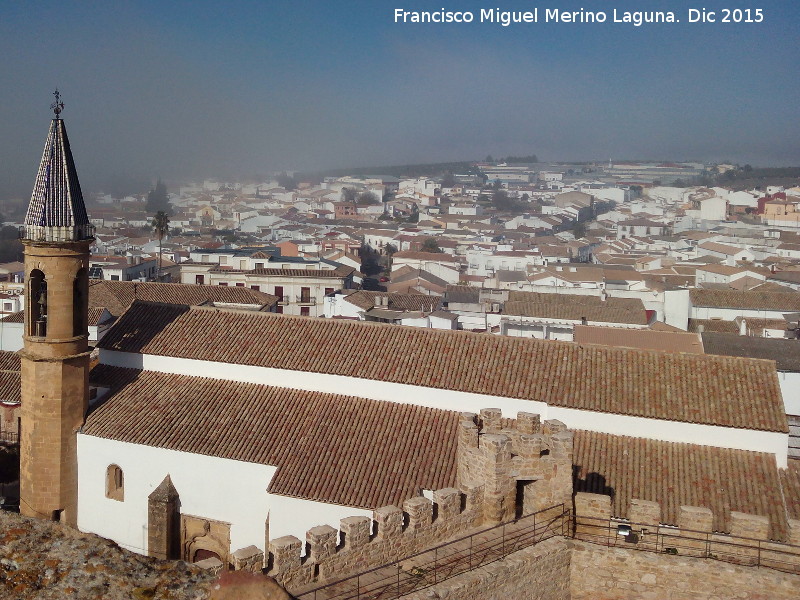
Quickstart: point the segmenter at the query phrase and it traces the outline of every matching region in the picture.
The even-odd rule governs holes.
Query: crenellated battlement
[[[770,517],[733,511],[728,511],[723,522],[728,523],[730,531],[726,533],[713,531],[714,513],[709,508],[683,505],[678,508],[678,521],[676,525],[665,525],[662,521],[662,508],[659,502],[631,498],[627,520],[612,519],[611,496],[581,492],[575,495],[575,538],[616,547],[620,545],[633,549],[707,558],[714,558],[744,564],[753,564],[786,570],[787,565],[800,566],[800,520],[789,519],[789,544],[770,541]]]
[[[551,420],[541,422],[539,414],[519,412],[516,419],[503,418],[499,408],[482,409],[479,415],[463,412],[459,428],[458,471],[457,475],[458,485],[462,488],[479,484],[485,487],[484,517],[488,523],[498,523],[525,514],[531,513],[553,505],[570,502],[572,491],[572,469],[573,435],[561,421]]]
[[[462,492],[454,487],[433,491],[433,500],[421,496],[407,499],[401,508],[392,505],[374,509],[373,517],[355,516],[341,519],[338,531],[327,524],[307,530],[305,544],[295,536],[286,536],[269,541],[268,574],[288,588],[297,588],[316,582],[325,582],[395,561],[448,540],[481,525],[483,512],[483,488],[477,487]]]
[[[266,564],[269,574],[287,587],[295,589],[315,583],[323,583],[390,563],[441,544],[483,526],[489,526],[562,503],[570,504],[572,489],[572,433],[559,421],[541,421],[538,414],[519,412],[515,418],[504,418],[500,410],[489,408],[481,411],[480,415],[463,412],[459,430],[457,458],[457,487],[435,490],[431,499],[421,496],[406,499],[401,507],[385,506],[374,510],[372,517],[356,516],[341,519],[338,530],[328,524],[308,529],[304,542],[293,535],[270,540]]]

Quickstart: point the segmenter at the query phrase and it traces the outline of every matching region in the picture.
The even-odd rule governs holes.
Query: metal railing
[[[387,564],[295,595],[298,600],[384,600],[395,599],[415,591],[429,587],[463,573],[499,560],[510,554],[556,536],[570,536],[570,507],[561,504],[487,529],[479,530],[469,535]]]
[[[800,574],[800,546],[785,543],[731,535],[676,528],[662,525],[657,526],[581,516],[575,519],[574,538],[581,540],[610,547],[717,560],[740,565],[764,567],[790,573]]]
[[[296,302],[299,304],[305,304],[312,305],[316,304],[316,297],[314,296],[297,296],[297,298]]]

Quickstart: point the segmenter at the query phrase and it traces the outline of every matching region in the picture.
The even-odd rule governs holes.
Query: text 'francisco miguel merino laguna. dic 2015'
[[[394,10],[394,23],[495,23],[506,27],[513,24],[556,23],[626,23],[638,26],[647,23],[673,23],[680,22],[672,11],[619,11],[614,8],[610,15],[605,11],[589,11],[582,9],[575,11],[569,11],[557,9],[540,9],[536,7],[529,11],[510,11],[497,8],[489,8],[478,11],[451,11],[443,9],[436,11],[409,11],[399,8]]]

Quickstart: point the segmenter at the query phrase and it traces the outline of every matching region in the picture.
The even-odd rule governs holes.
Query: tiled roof
[[[89,326],[96,326],[100,324],[100,320],[102,317],[106,307],[91,307],[88,311],[88,320],[87,322]]]
[[[707,354],[774,360],[778,370],[800,372],[800,342],[795,339],[789,339],[767,338],[726,333],[703,333],[702,337],[705,350]]]
[[[713,530],[730,533],[729,512],[736,511],[770,517],[770,539],[787,540],[787,526],[778,468],[773,454],[690,444],[676,443],[585,431],[576,431],[574,439],[575,490],[612,495],[612,515],[618,518],[627,518],[631,498],[660,502],[662,510],[662,523],[670,525],[677,525],[679,507],[683,505],[707,507],[714,512]]]
[[[800,292],[773,292],[751,291],[718,290],[694,289],[689,291],[692,306],[742,309],[765,310],[778,310],[787,312],[800,311]]]
[[[510,291],[508,300],[504,305],[503,313],[509,315],[574,320],[580,321],[585,316],[589,321],[647,325],[647,314],[641,300],[625,298],[608,298],[604,301],[598,297],[570,294],[556,294]]]
[[[21,367],[20,364],[20,357],[16,352],[0,351],[0,371],[12,371],[19,372]]]
[[[704,242],[700,244],[699,243],[698,248],[710,251],[724,254],[729,255],[734,255],[740,253],[744,249],[716,242]]]
[[[786,507],[789,518],[800,520],[800,459],[790,459],[788,462],[788,469],[780,469],[780,477],[786,503]]]
[[[117,368],[100,365],[91,372],[92,382],[112,384],[112,392],[88,417],[82,432],[89,435],[186,452],[278,466],[268,491],[275,494],[294,496],[329,503],[370,508],[402,503],[404,499],[418,495],[420,488],[436,489],[455,485],[455,454],[459,414],[451,411],[340,395],[293,390],[269,386]]]
[[[480,288],[472,286],[458,285],[449,285],[446,290],[445,297],[449,303],[480,303]]]
[[[510,316],[522,316],[535,318],[580,321],[585,317],[588,321],[601,322],[647,325],[647,317],[645,312],[637,313],[608,306],[593,306],[582,304],[559,304],[524,302],[509,302],[504,303],[503,314]]]
[[[698,335],[694,333],[659,331],[609,327],[605,327],[576,325],[574,329],[574,343],[592,344],[673,352],[703,353],[702,341]]]
[[[117,316],[121,314],[136,300],[192,305],[199,305],[207,303],[217,303],[267,307],[274,305],[278,301],[276,296],[243,287],[233,286],[200,285],[145,282],[130,282],[99,280],[91,280],[89,290],[89,308],[107,308],[111,314]]]
[[[339,268],[335,269],[305,269],[261,268],[250,270],[239,270],[219,267],[210,270],[209,272],[216,273],[243,273],[258,276],[274,276],[291,277],[336,278],[346,277],[349,273],[344,273]],[[356,271],[351,266],[350,272]]]
[[[24,311],[19,311],[8,315],[2,320],[6,323],[24,323]]]
[[[733,333],[738,334],[739,330],[738,326],[734,321],[730,321],[718,319],[688,319],[688,331],[694,333],[712,332],[723,333]],[[700,331],[700,327],[702,327],[702,332]]]
[[[775,366],[763,361],[575,345],[571,343],[517,338],[339,320],[313,319],[272,314],[135,302],[98,344],[103,349],[328,374],[490,395],[543,401],[552,405],[661,419],[782,432],[788,431]]]
[[[21,396],[20,361],[20,357],[16,352],[0,351],[0,402],[20,402]]]
[[[346,296],[346,301],[368,311],[375,306],[375,298],[388,298],[388,309],[407,311],[422,311],[429,312],[434,310],[440,305],[442,298],[438,296],[430,296],[423,294],[414,294],[386,293],[362,290],[360,290]]]

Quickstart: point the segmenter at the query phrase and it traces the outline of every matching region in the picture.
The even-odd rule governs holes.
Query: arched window
[[[73,284],[73,336],[86,335],[88,330],[87,315],[88,277],[87,279],[86,270],[82,268],[76,274]]]
[[[124,477],[122,469],[118,465],[112,464],[107,467],[106,478],[106,497],[113,500],[124,501]]]
[[[33,269],[28,276],[28,292],[26,301],[28,317],[28,335],[42,337],[46,336],[47,314],[47,286],[44,273],[37,269]]]

